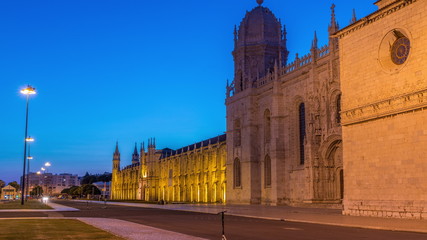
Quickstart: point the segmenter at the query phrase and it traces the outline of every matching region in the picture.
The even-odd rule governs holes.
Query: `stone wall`
[[[337,33],[340,43],[341,89],[343,93],[342,107],[345,185],[344,214],[355,215],[425,219],[427,210],[427,174],[427,162],[425,161],[427,153],[427,131],[425,123],[427,116],[427,82],[425,78],[427,33],[427,2],[414,1],[396,1],[390,5],[378,4],[383,8]],[[410,42],[410,50],[408,58],[403,64],[392,63],[392,46],[397,39],[406,36]]]

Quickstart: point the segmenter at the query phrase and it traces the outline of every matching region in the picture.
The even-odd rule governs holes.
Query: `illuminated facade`
[[[234,81],[227,88],[227,170],[227,203],[264,204],[270,205],[285,204],[294,205],[308,203],[341,204],[343,195],[342,140],[340,118],[340,102],[339,55],[337,39],[330,38],[327,46],[319,47],[315,32],[310,53],[301,57],[297,55],[294,62],[287,63],[288,55],[286,44],[287,38],[286,29],[268,8],[262,6],[259,0],[259,6],[248,12],[235,31],[233,56],[235,67]],[[339,29],[333,5],[329,30],[330,35]]]
[[[222,136],[174,151],[169,149],[157,150],[151,141],[147,153],[141,147],[140,160],[120,170],[120,155],[117,148],[114,156],[113,179],[113,199],[141,199],[149,201],[204,202],[225,202],[233,204],[297,205],[306,204],[343,205],[343,214],[422,219],[427,219],[426,155],[427,133],[425,121],[427,117],[427,82],[425,77],[427,33],[427,2],[418,0],[380,0],[375,3],[378,7],[377,11],[359,20],[353,15],[350,25],[340,30],[332,6],[328,45],[319,48],[315,32],[310,53],[302,57],[297,56],[293,62],[288,63],[288,54],[286,29],[268,8],[262,6],[263,0],[257,0],[259,5],[247,13],[234,32],[234,80],[226,86],[227,140]]]
[[[345,182],[344,214],[355,215],[406,218],[427,219],[427,147],[427,85],[426,72],[427,60],[426,56],[427,34],[427,2],[418,0],[397,1],[393,0],[382,0],[375,3],[379,9],[375,12],[336,33],[340,43],[341,87],[343,94],[342,112]]]
[[[226,176],[225,172],[226,154],[225,134],[198,143],[187,146],[177,150],[168,149],[156,150],[155,141],[153,140],[149,141],[147,152],[141,147],[139,155],[135,147],[132,159],[132,164],[120,170],[120,153],[116,144],[116,150],[113,156],[113,168],[112,199],[142,200],[149,201],[186,202],[220,203],[225,202],[226,192]]]

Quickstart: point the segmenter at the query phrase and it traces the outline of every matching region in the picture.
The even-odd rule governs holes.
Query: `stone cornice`
[[[427,108],[427,88],[419,91],[397,96],[386,100],[384,100],[360,107],[348,110],[343,111],[341,112],[342,124],[344,126],[386,117],[420,109]]]
[[[351,33],[360,29],[381,19],[395,12],[416,2],[418,1],[416,0],[399,0],[385,7],[380,9],[373,13],[346,27],[340,30],[333,34],[333,38],[334,37],[342,38]]]

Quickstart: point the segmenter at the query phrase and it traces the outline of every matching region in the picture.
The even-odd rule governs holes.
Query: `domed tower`
[[[275,62],[277,62],[280,67],[286,64],[288,53],[286,46],[286,30],[282,27],[281,23],[269,9],[262,6],[263,0],[257,0],[258,6],[246,13],[245,17],[241,22],[239,28],[235,28],[234,37],[235,47],[232,53],[234,58],[235,68],[235,74],[234,79],[236,93],[251,87],[253,82],[264,76],[269,72],[273,71]]]

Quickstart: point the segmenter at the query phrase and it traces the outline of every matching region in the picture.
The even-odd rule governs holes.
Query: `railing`
[[[313,62],[314,59],[312,53],[309,53],[300,58],[297,55],[295,60],[292,62],[283,67],[279,69],[279,75],[284,75],[292,72],[303,67],[308,65]],[[267,74],[267,75],[255,81],[252,87],[260,87],[265,85],[273,81],[274,77],[274,74],[270,73]],[[318,49],[317,48],[315,52],[314,50],[315,55],[315,59],[318,59],[323,58],[329,55],[330,51],[329,45],[326,45]],[[227,86],[227,97],[231,97],[234,93],[234,82],[229,86]]]

